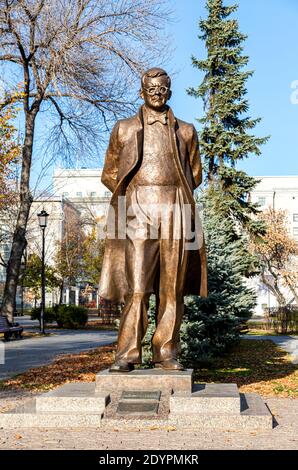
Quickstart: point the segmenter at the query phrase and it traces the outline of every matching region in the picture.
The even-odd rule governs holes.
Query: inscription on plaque
[[[123,391],[120,400],[150,400],[159,401],[161,393],[160,391]]]

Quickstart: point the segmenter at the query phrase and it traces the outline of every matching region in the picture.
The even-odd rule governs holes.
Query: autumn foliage
[[[19,160],[21,148],[18,142],[17,135],[17,131],[13,124],[13,121],[17,112],[13,105],[4,109],[0,110],[0,209],[10,201],[15,194],[15,189],[12,181],[13,171],[13,165]]]
[[[252,246],[254,252],[260,260],[261,268],[261,279],[263,283],[276,298],[280,306],[286,305],[294,296],[297,305],[298,303],[298,264],[297,260],[298,254],[298,243],[291,235],[288,230],[288,216],[287,211],[270,208],[259,215],[259,216],[266,226],[266,234],[254,242]]]

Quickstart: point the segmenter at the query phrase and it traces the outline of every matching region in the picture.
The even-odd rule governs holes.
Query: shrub
[[[155,313],[156,299],[155,295],[150,296],[148,315],[148,327],[144,338],[142,344],[142,362],[143,366],[150,367],[152,366],[152,337],[155,331],[156,326],[155,317]]]
[[[295,334],[298,330],[298,307],[295,305],[286,305],[284,306],[274,307],[266,310],[265,314],[266,324],[269,329],[273,329],[276,333],[285,335],[290,333]]]
[[[180,350],[179,358],[185,367],[195,367],[210,363],[215,356],[220,355],[225,352],[238,341],[242,323],[240,319],[233,314],[220,310],[212,298],[205,299],[195,296],[189,296],[184,298],[185,311],[180,333]],[[144,366],[151,367],[152,353],[151,341],[155,330],[155,296],[151,296],[149,305],[148,318],[149,325],[143,342],[142,357]]]
[[[212,296],[206,299],[195,296],[190,296],[185,298],[185,312],[180,334],[181,340],[181,353],[180,358],[184,365],[194,367],[210,362],[216,356],[220,355],[226,351],[239,340],[239,335],[242,325],[241,319],[237,318],[234,314],[227,309],[226,311],[219,309],[212,299]]]
[[[88,311],[86,308],[72,305],[68,306],[64,305],[57,305],[50,308],[45,309],[44,321],[46,324],[49,323],[57,322],[58,327],[71,328],[75,329],[79,327],[85,326],[88,320]],[[41,307],[31,309],[31,319],[40,321]]]
[[[47,308],[45,309],[44,318],[44,322],[47,323],[52,323],[56,321],[56,314],[55,307],[51,308]],[[37,320],[40,322],[41,311],[41,307],[31,308],[31,320]]]
[[[60,305],[57,312],[56,316],[56,320],[59,327],[72,328],[76,329],[80,327],[85,326],[88,320],[88,311],[86,308],[72,305],[68,306],[64,305]]]

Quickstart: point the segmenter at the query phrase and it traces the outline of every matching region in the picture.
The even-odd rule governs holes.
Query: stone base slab
[[[193,381],[193,369],[188,369],[184,371],[169,371],[157,369],[136,370],[126,373],[111,373],[108,369],[96,375],[96,390],[106,391],[110,392],[114,391],[129,390],[165,390],[177,392],[178,391],[191,392]]]
[[[237,385],[235,384],[198,384],[194,385],[192,393],[186,394],[182,392],[175,392],[170,398],[170,413],[175,414],[191,415],[198,414],[240,414],[240,397]]]
[[[102,413],[91,413],[55,412],[37,412],[35,400],[32,400],[26,404],[4,413],[0,413],[0,427],[8,429],[16,428],[20,429],[25,428],[62,429],[74,428],[99,428],[101,425]]]
[[[109,399],[109,394],[104,392],[95,391],[95,383],[88,383],[79,382],[75,383],[68,383],[61,387],[42,395],[36,397],[36,412],[67,412],[80,413],[84,412],[89,413],[104,413],[104,411]]]
[[[229,414],[225,413],[197,414],[190,414],[178,415],[170,412],[170,421],[174,424],[176,421],[178,428],[189,427],[196,429],[202,429],[202,427],[218,429],[232,430],[241,429],[253,430],[272,429],[273,425],[273,419],[272,415],[260,396],[253,394],[240,394],[240,413],[233,413]]]

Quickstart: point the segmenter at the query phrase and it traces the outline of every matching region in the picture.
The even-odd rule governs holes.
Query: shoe
[[[115,363],[110,367],[109,372],[120,373],[126,373],[131,371],[134,370],[134,364],[128,362],[124,360],[117,360],[119,361],[115,361]]]
[[[169,360],[158,362],[160,363],[155,363],[155,368],[158,368],[166,370],[175,370],[180,371],[184,370],[184,368],[177,360],[173,359],[169,359]]]

